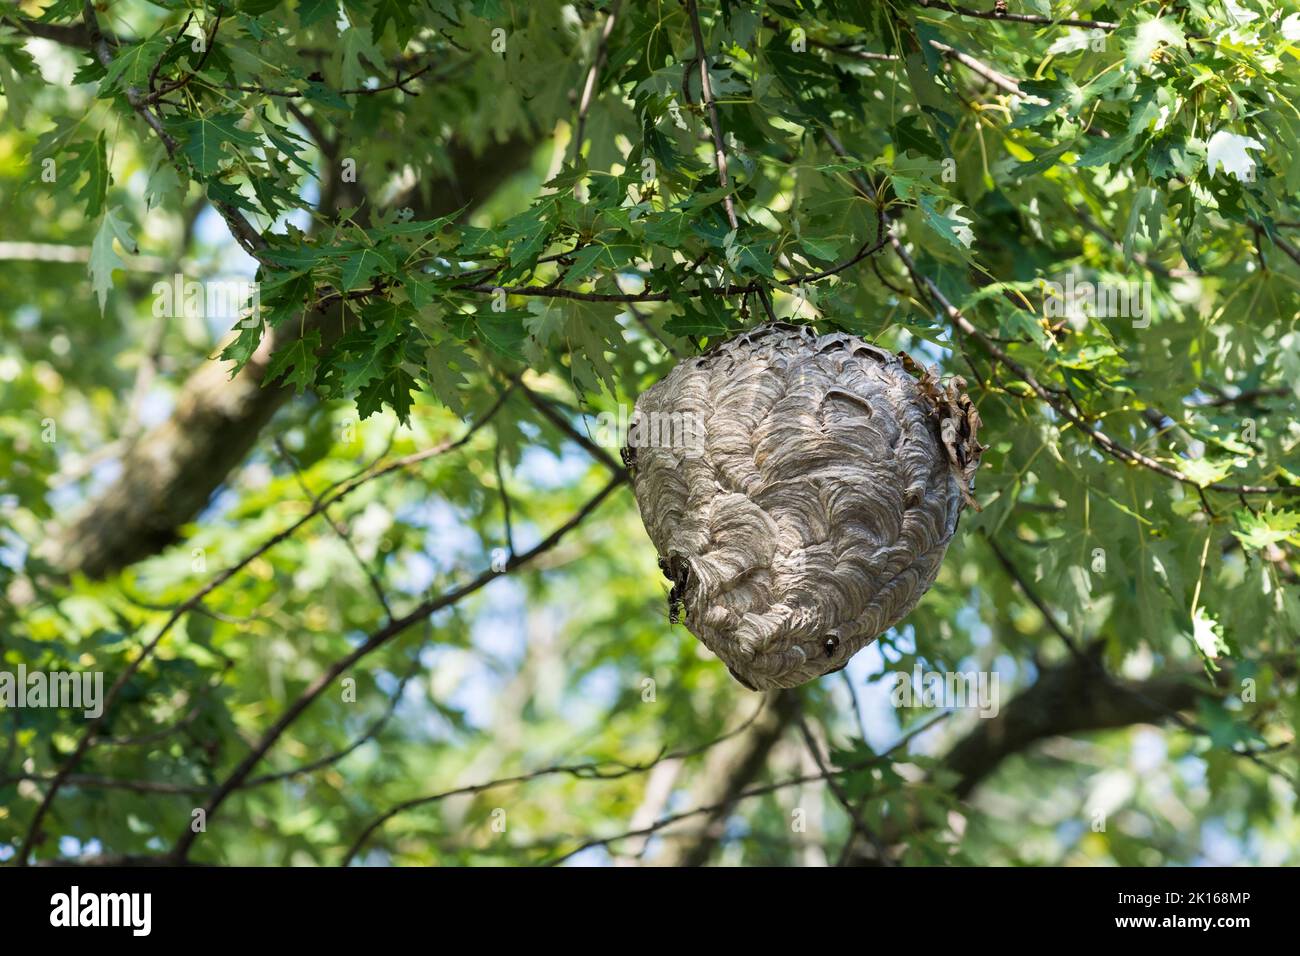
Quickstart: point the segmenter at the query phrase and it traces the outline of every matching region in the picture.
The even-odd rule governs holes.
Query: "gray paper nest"
[[[672,617],[682,605],[685,624],[745,686],[758,690],[796,686],[845,666],[849,658],[910,612],[934,580],[965,503],[983,448],[975,438],[980,420],[958,377],[945,384],[903,355],[896,357],[846,333],[819,335],[807,328],[775,322],[740,335],[701,356],[684,360],[638,399],[624,456],[632,468],[639,511],[672,587]]]

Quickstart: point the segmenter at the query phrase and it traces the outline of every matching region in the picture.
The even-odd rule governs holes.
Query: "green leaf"
[[[479,367],[462,346],[448,339],[431,346],[425,352],[426,365],[424,369],[434,393],[439,400],[459,416],[464,417],[466,409],[461,391],[468,383],[468,376],[477,371]]]
[[[402,286],[412,306],[417,310],[424,309],[434,301],[444,283],[434,276],[422,272],[404,271],[401,275]]]
[[[239,129],[240,113],[214,113],[181,123],[175,128],[181,143],[181,151],[202,175],[209,176],[217,172],[224,157],[223,150],[226,145],[252,147],[260,141],[254,133]]]
[[[56,22],[62,20],[80,18],[84,8],[84,0],[55,0],[50,5],[44,8],[39,19],[43,22]]]
[[[1186,42],[1184,32],[1177,22],[1170,18],[1154,18],[1138,24],[1131,39],[1126,42],[1126,69],[1133,70],[1148,64],[1156,51],[1162,46],[1169,45],[1180,49]]]
[[[899,153],[909,150],[937,160],[943,158],[943,151],[937,139],[923,127],[921,118],[915,114],[904,117],[891,128],[891,136]]]
[[[107,161],[105,132],[101,131],[92,143],[80,143],[69,148],[75,159],[67,171],[71,178],[71,182],[76,182],[84,172],[88,178],[77,194],[77,198],[86,202],[86,215],[91,218],[98,217],[103,210],[107,187],[110,179]]]
[[[1265,510],[1253,513],[1246,511],[1237,512],[1236,517],[1241,530],[1233,531],[1234,536],[1249,550],[1261,550],[1273,545],[1285,542],[1295,545],[1300,545],[1300,511],[1280,509],[1275,511],[1271,505]]]
[[[349,348],[354,350],[352,356],[340,365],[344,374],[339,387],[343,393],[351,393],[374,379],[383,377],[396,355],[389,353],[389,347],[405,331],[399,322],[389,322],[374,328],[360,331],[349,343]]]
[[[418,384],[409,372],[402,366],[397,366],[365,386],[358,394],[357,405],[360,416],[364,419],[377,412],[386,404],[393,408],[400,421],[404,423],[409,422],[409,414],[412,403],[411,392],[418,391]]]
[[[297,10],[300,24],[305,28],[310,27],[319,22],[327,20],[331,22],[338,17],[338,0],[299,0]]]
[[[910,87],[922,114],[926,116],[945,153],[951,154],[949,138],[956,126],[956,119],[950,111],[952,107],[952,97],[938,81],[944,77],[942,73],[931,71],[927,64],[927,56],[914,52],[904,56],[904,64]],[[926,42],[926,53],[933,53],[933,48]]]
[[[1013,169],[1011,174],[1018,178],[1025,178],[1040,175],[1055,166],[1062,155],[1066,152],[1074,149],[1074,144],[1071,140],[1042,151],[1033,159],[1020,164]]]
[[[684,337],[692,336],[715,337],[741,327],[739,323],[729,315],[718,296],[706,295],[698,298],[684,299],[674,302],[682,312],[670,318],[665,324],[664,330],[675,336]]]
[[[1222,627],[1206,610],[1203,606],[1198,606],[1193,616],[1193,638],[1197,648],[1204,657],[1210,660],[1214,660],[1230,652],[1222,633]]]
[[[40,74],[35,69],[34,62],[28,53],[22,47],[9,45],[0,45],[0,89],[5,97],[7,118],[10,122],[21,124],[25,118],[33,95],[40,84]]]
[[[605,271],[614,271],[628,266],[639,251],[640,247],[631,243],[609,244],[597,240],[575,253],[573,263],[565,277],[564,286],[572,287],[597,269]]]
[[[954,246],[963,250],[969,248],[973,241],[974,235],[971,226],[972,220],[960,214],[959,210],[963,208],[960,204],[952,204],[942,211],[938,210],[935,199],[929,196],[923,196],[918,202],[928,226]]]
[[[250,326],[241,325],[237,326],[238,335],[225,346],[220,356],[222,360],[234,363],[229,373],[232,378],[244,367],[259,347],[265,328],[261,322]]]
[[[301,157],[300,153],[308,143],[289,129],[278,126],[269,120],[263,110],[262,117],[262,129],[274,145],[287,160],[316,178],[316,173],[314,167]]]
[[[493,350],[506,357],[522,362],[526,360],[522,347],[527,334],[525,322],[532,317],[529,313],[518,310],[512,310],[500,313],[489,310],[481,310],[474,315],[474,326],[483,339]]]
[[[273,357],[266,370],[265,379],[268,383],[272,383],[284,376],[286,384],[294,385],[299,393],[314,381],[318,362],[317,353],[321,346],[320,330],[312,329],[306,335],[296,338],[278,351]]]
[[[228,183],[217,180],[207,182],[204,190],[209,199],[231,207],[255,212],[256,208],[251,202],[241,191],[237,183]]]
[[[341,63],[341,82],[344,89],[361,88],[374,69],[385,62],[384,56],[374,44],[369,31],[353,26],[343,32],[339,49],[339,55]]]
[[[334,255],[338,250],[303,244],[289,246],[272,245],[263,252],[263,257],[295,271],[306,271]]]
[[[616,306],[575,301],[566,304],[569,315],[566,332],[574,346],[570,359],[574,374],[583,387],[594,392],[603,384],[611,396],[617,392],[616,375],[606,356],[607,351],[616,351],[622,340],[618,324],[612,321],[612,314]]]
[[[523,321],[529,337],[525,350],[531,365],[538,367],[543,364],[542,355],[562,334],[567,318],[562,308],[547,300],[536,297],[528,302],[528,314]]]
[[[98,300],[101,316],[104,312],[108,292],[112,287],[112,273],[114,269],[124,268],[125,264],[114,249],[113,242],[116,238],[128,252],[135,253],[136,247],[125,222],[117,217],[115,210],[107,210],[104,215],[92,244],[88,270],[92,280],[92,288]]]
[[[168,202],[179,203],[184,194],[175,166],[164,157],[153,170],[145,187],[146,209],[158,208]]]
[[[140,87],[145,85],[154,66],[170,45],[170,39],[158,35],[135,44],[119,46],[114,52],[112,61],[107,65],[105,78],[101,86],[104,91],[112,90],[123,84],[127,86]]]
[[[1178,467],[1181,472],[1201,487],[1205,487],[1221,481],[1231,472],[1232,466],[1231,461],[1213,461],[1203,458],[1190,459],[1181,457],[1178,461]]]
[[[308,82],[305,88],[304,94],[307,100],[313,103],[333,109],[347,112],[351,109],[346,99],[330,87],[320,82]]]
[[[681,248],[692,234],[692,218],[681,209],[671,209],[648,217],[643,222],[645,239],[648,242],[671,249]]]
[[[384,33],[386,25],[390,23],[394,24],[396,39],[400,45],[404,45],[410,38],[414,30],[416,22],[412,12],[409,0],[376,0],[371,27],[371,36],[374,41],[378,42]]]
[[[1164,195],[1153,187],[1145,187],[1138,190],[1135,195],[1123,241],[1123,253],[1126,258],[1131,258],[1138,233],[1144,233],[1154,243],[1159,240],[1161,233],[1161,217],[1164,206]]]
[[[389,253],[373,247],[361,248],[343,263],[341,279],[343,291],[351,291],[371,286],[373,276],[377,273],[393,273],[397,267]]]

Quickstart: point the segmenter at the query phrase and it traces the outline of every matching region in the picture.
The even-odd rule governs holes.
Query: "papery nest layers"
[[[933,582],[956,526],[984,449],[976,437],[981,420],[958,377],[945,383],[904,355],[892,355],[848,333],[818,335],[806,327],[771,322],[681,363],[637,400],[625,450],[643,523],[660,556],[660,567],[672,583],[671,614],[683,607],[685,624],[746,686],[756,690],[796,686],[845,666],[850,657],[910,612]]]

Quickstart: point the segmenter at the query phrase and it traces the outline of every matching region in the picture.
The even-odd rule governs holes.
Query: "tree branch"
[[[330,684],[357,662],[409,628],[439,610],[454,604],[498,578],[501,574],[515,569],[552,548],[587,517],[611,493],[622,485],[622,478],[615,476],[573,516],[531,549],[509,559],[501,572],[490,568],[468,582],[438,597],[424,601],[409,613],[373,633],[350,653],[333,664],[305,689],[254,746],[251,751],[220,785],[204,807],[204,817],[209,822],[232,792],[238,789],[267,752],[291,725]],[[177,862],[184,862],[198,834],[188,826],[173,846],[172,857]]]
[[[686,0],[686,9],[692,30],[701,86],[701,99],[709,115],[714,151],[714,160],[720,186],[727,193],[723,197],[724,209],[732,231],[737,230],[739,225],[730,188],[725,144],[709,75],[708,62],[696,0]]]
[[[247,253],[260,261],[267,244],[264,238],[244,217],[237,209],[227,203],[217,200],[212,200],[214,206],[225,221],[232,235]],[[178,165],[178,170],[185,175],[185,170],[175,156],[178,146],[177,142],[166,130],[161,119],[150,107],[147,96],[134,86],[126,87],[125,95],[131,107],[154,131],[162,142],[169,158]],[[83,9],[83,17],[91,42],[92,52],[103,67],[110,67],[113,60],[113,53],[99,25],[91,0],[86,0]]]
[[[620,0],[614,0],[606,16],[597,45],[596,51],[586,77],[578,108],[574,136],[574,154],[575,160],[581,153],[583,137],[587,116],[593,100],[597,80],[607,58],[608,43],[613,31],[619,11]]]
[[[398,803],[370,822],[353,842],[340,865],[346,867],[352,862],[374,833],[390,820],[407,811],[457,796],[472,795],[503,786],[527,782],[544,777],[563,774],[581,779],[610,780],[647,772],[667,762],[684,760],[701,754],[748,730],[764,712],[767,704],[764,700],[751,716],[734,728],[705,743],[672,752],[664,751],[648,762],[635,764],[626,764],[609,761],[575,764],[557,764],[514,775],[434,793]]]
[[[1013,23],[1031,24],[1046,26],[1069,26],[1110,31],[1117,30],[1120,26],[1116,22],[1074,18],[1059,18],[1030,14],[1018,14],[1000,11],[996,9],[985,11],[937,0],[914,0],[922,8],[940,10],[957,14],[964,17],[975,18]]]
[[[1036,396],[1077,428],[1100,449],[1112,457],[1133,465],[1138,465],[1191,488],[1240,495],[1300,495],[1300,486],[1233,485],[1219,482],[1202,485],[1186,475],[1116,441],[1093,426],[1043,386],[1033,374],[970,322],[963,313],[952,304],[931,278],[921,273],[897,236],[892,236],[891,245],[917,284],[924,287],[953,325],[979,342],[983,348],[1027,385]]]
[[[1192,708],[1201,697],[1214,695],[1214,689],[1189,674],[1164,675],[1139,682],[1120,681],[1107,675],[1101,680],[1098,644],[1088,655],[1070,659],[1043,672],[1035,683],[1017,695],[997,717],[978,721],[970,733],[951,748],[942,762],[945,768],[959,775],[952,792],[963,799],[1010,755],[1024,751],[1038,741],[1055,736],[1070,736],[1092,731],[1121,728],[1137,723],[1162,723],[1173,713]]]
[[[825,779],[831,775],[840,776],[876,766],[887,760],[918,736],[950,716],[950,712],[943,712],[911,729],[895,744],[884,752],[871,759],[833,770],[784,778],[767,784],[753,786],[725,787],[729,792],[719,802],[696,806],[692,809],[663,817],[649,825],[609,836],[589,839],[550,861],[550,865],[557,865],[588,849],[604,846],[626,839],[654,834],[681,821],[705,815],[715,822],[726,815],[735,804],[753,797],[767,795],[787,788]],[[672,853],[673,858],[682,857],[704,862],[720,838],[715,827],[707,827],[703,842],[707,845],[702,852],[689,848],[685,854]]]
[[[222,362],[205,361],[182,386],[170,418],[142,435],[122,457],[120,477],[93,500],[86,503],[61,532],[51,538],[43,555],[61,570],[101,578],[164,549],[177,539],[179,528],[199,513],[232,469],[246,458],[266,424],[294,393],[290,386],[266,383],[265,374],[276,351],[299,335],[300,323],[289,322],[266,337],[254,356],[232,379]],[[517,137],[493,145],[480,155],[458,143],[450,148],[451,175],[427,184],[428,200],[418,194],[403,196],[397,205],[415,204],[419,218],[438,218],[464,208],[472,210],[527,161],[531,138]],[[324,329],[327,337],[341,328],[342,300],[336,298],[305,314],[301,329]],[[325,200],[334,190],[324,189],[321,211],[329,211],[334,203]],[[331,175],[325,184],[338,182]]]

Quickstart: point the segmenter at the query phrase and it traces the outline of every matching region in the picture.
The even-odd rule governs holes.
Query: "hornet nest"
[[[660,556],[659,566],[671,582],[670,617],[683,606],[686,626],[725,663],[736,680],[754,690],[796,686],[846,666],[849,658],[906,615],[934,581],[964,504],[976,505],[968,492],[984,449],[975,436],[981,420],[958,377],[946,384],[902,353],[896,357],[845,332],[819,336],[807,327],[771,322],[681,363],[637,400],[624,451],[643,522]]]

